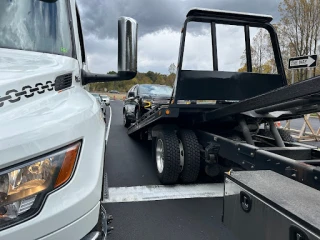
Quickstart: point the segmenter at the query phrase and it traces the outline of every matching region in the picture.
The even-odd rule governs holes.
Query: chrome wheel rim
[[[158,139],[156,147],[156,160],[157,168],[159,173],[162,173],[164,168],[164,152],[163,141],[160,139]]]

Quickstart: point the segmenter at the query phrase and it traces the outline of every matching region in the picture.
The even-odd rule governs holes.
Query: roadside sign
[[[306,55],[308,56],[303,56],[291,58],[289,60],[289,69],[295,69],[308,68],[312,68],[317,66],[317,55]]]

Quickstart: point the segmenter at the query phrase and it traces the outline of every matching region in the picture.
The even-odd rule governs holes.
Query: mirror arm
[[[137,73],[135,72],[131,72],[125,71],[127,72],[121,72],[121,71],[115,74],[99,74],[86,72],[86,71],[82,69],[82,81],[83,85],[85,85],[89,83],[100,82],[120,81],[123,80],[129,80],[135,77]]]

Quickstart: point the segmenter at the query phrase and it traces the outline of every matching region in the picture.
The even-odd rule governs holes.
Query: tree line
[[[89,91],[96,92],[104,92],[112,90],[116,90],[120,92],[127,92],[133,85],[138,84],[160,84],[164,85],[173,86],[175,80],[176,74],[175,75],[176,67],[173,63],[169,66],[168,72],[169,70],[169,74],[163,74],[151,71],[146,72],[148,73],[144,73],[138,72],[136,76],[136,77],[131,80],[125,81],[119,81],[103,83],[97,83],[89,84]],[[107,73],[109,74],[116,74],[114,73],[116,72],[112,71]]]
[[[277,31],[282,56],[287,78],[290,84],[292,77],[293,77],[295,83],[313,76],[320,75],[320,66],[311,70],[303,69],[295,70],[295,74],[292,76],[293,72],[288,69],[288,59],[292,57],[316,54],[319,54],[319,44],[318,42],[320,34],[320,0],[283,0],[279,5],[279,11],[281,18],[279,22],[274,24],[273,25]],[[252,64],[253,72],[264,73],[273,73],[277,72],[272,49],[270,38],[267,31],[261,30],[255,35],[251,44],[252,60]],[[237,71],[241,72],[246,71],[245,53],[242,57],[242,67]]]

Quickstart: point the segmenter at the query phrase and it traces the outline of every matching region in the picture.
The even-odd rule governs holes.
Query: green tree
[[[176,71],[176,66],[173,62],[172,65],[171,63],[168,69],[169,73],[170,74],[174,74]]]
[[[155,82],[157,78],[156,73],[155,73],[152,71],[148,71],[145,75],[150,78],[153,83]]]
[[[172,73],[168,75],[163,74],[154,72],[153,71],[149,71],[146,73],[142,73],[138,72],[135,78],[131,80],[119,81],[110,82],[104,83],[95,83],[89,84],[89,91],[96,92],[105,92],[104,89],[111,90],[116,90],[120,92],[127,92],[133,85],[140,84],[162,84],[170,86],[174,86],[173,85],[176,75],[175,73]],[[114,74],[117,72],[112,71],[107,73],[109,74]]]
[[[282,36],[286,43],[286,47],[291,57],[298,56],[313,54],[317,54],[320,25],[320,0],[283,0],[279,5],[279,11],[281,15],[281,19],[280,23]],[[298,74],[296,74],[298,78],[297,81],[307,78],[307,70],[298,70]],[[314,70],[314,75],[316,72]]]

